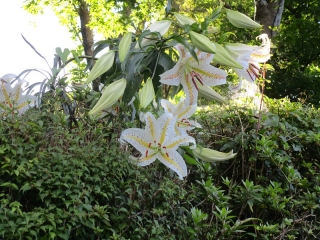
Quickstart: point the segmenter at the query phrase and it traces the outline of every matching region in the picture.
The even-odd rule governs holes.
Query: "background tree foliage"
[[[317,91],[320,89],[320,71],[319,67],[320,61],[320,3],[316,0],[303,1],[293,0],[286,0],[281,24],[279,30],[279,34],[273,40],[277,48],[274,50],[271,62],[275,70],[270,77],[271,81],[266,92],[271,97],[275,97],[279,98],[287,96],[294,101],[302,101],[319,105],[320,103],[320,96]]]

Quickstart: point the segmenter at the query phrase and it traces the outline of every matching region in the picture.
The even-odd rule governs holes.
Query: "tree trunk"
[[[270,39],[278,33],[270,28],[279,27],[282,16],[282,14],[284,7],[284,1],[286,0],[256,0],[255,5],[256,3],[256,21],[263,25],[264,33],[268,34],[268,36]]]
[[[79,11],[80,23],[81,27],[82,43],[84,49],[85,55],[89,56],[93,56],[92,46],[93,46],[94,41],[93,37],[94,35],[92,30],[88,26],[90,19],[90,13],[89,8],[85,1],[83,0],[81,2],[80,0]],[[99,77],[98,79],[96,79],[92,82],[92,86],[94,91],[99,91],[100,79]],[[87,60],[88,65],[91,60],[89,59],[88,59]]]

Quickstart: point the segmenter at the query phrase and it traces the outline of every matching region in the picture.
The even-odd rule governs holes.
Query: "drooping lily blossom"
[[[258,62],[252,60],[250,56],[256,48],[259,48],[256,46],[251,46],[239,43],[229,43],[225,45],[225,47],[229,52],[231,56],[235,58],[243,68],[243,69],[234,68],[233,70],[236,72],[240,79],[240,84],[243,78],[250,82],[254,82],[259,76],[260,72],[260,66]]]
[[[181,44],[177,44],[175,47],[178,51],[180,57],[178,61],[175,66],[171,69],[160,75],[160,82],[164,84],[177,86],[182,84],[187,99],[190,105],[196,104],[198,96],[198,91],[197,82],[203,85],[210,86],[214,86],[224,84],[226,83],[226,78],[227,74],[224,70],[216,68],[210,64],[212,60],[214,55],[206,52],[202,52],[196,49],[197,58],[199,62],[194,59],[186,48]]]
[[[13,114],[18,113],[16,114],[21,115],[23,114],[31,107],[35,106],[37,97],[30,95],[23,95],[22,92],[23,92],[22,85],[26,82],[22,80],[18,80],[18,81],[13,88],[11,85],[10,80],[5,79],[1,78],[0,83],[0,113],[2,114],[7,112],[11,112]]]
[[[240,84],[231,90],[238,90],[241,86],[242,77],[250,82],[254,82],[260,75],[260,63],[264,63],[270,59],[270,41],[267,34],[262,34],[256,38],[262,40],[262,46],[250,46],[245,44],[237,43],[229,43],[224,46],[229,51],[230,55],[236,59],[244,69],[234,69],[234,70],[240,78]]]
[[[175,132],[178,136],[187,135],[187,131],[194,129],[196,127],[201,129],[201,125],[195,121],[188,119],[196,112],[197,104],[189,105],[186,100],[187,99],[181,98],[179,103],[176,105],[166,100],[162,99],[161,102],[162,107],[165,109],[165,112],[170,113],[175,117],[176,117]]]
[[[195,148],[195,139],[187,135],[179,136],[175,135],[174,127],[177,119],[171,114],[165,113],[157,119],[149,112],[148,112],[142,116],[146,124],[145,129],[135,128],[126,129],[122,133],[120,139],[121,142],[125,141],[129,143],[141,153],[141,156],[137,158],[131,157],[137,164],[139,166],[145,166],[150,164],[157,159],[169,168],[176,172],[181,180],[187,175],[187,168],[185,162],[182,157],[177,151],[177,148],[181,145],[192,143]]]
[[[270,39],[269,39],[267,34],[262,34],[256,37],[258,38],[256,39],[260,39],[262,42],[261,46],[253,50],[252,54],[250,56],[250,60],[248,61],[263,63],[267,62],[270,58],[270,46],[271,44]]]

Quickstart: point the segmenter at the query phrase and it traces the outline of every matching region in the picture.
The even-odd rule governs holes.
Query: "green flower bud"
[[[214,45],[216,49],[216,53],[213,58],[213,61],[217,62],[224,65],[234,68],[237,68],[242,69],[243,67],[229,54],[227,50],[223,49],[225,48],[220,45],[221,44],[215,43],[214,44]]]
[[[221,152],[207,148],[202,148],[196,147],[196,148],[192,150],[194,156],[206,162],[216,162],[225,161],[233,158],[237,155],[236,154],[235,152],[234,154],[232,149],[230,152],[226,153]]]
[[[189,17],[182,15],[178,13],[174,13],[174,15],[181,26],[187,25],[191,25],[196,22],[195,20]]]
[[[213,44],[210,40],[210,39],[203,35],[195,32],[193,31],[191,31],[189,32],[190,36],[192,42],[195,46],[197,48],[201,51],[211,53],[215,53],[216,51],[216,50]]]
[[[109,108],[117,102],[118,100],[123,94],[126,87],[126,79],[122,79],[112,83],[103,91],[102,95],[96,104],[93,108],[89,113],[90,115],[98,113],[101,111]]]
[[[226,9],[226,11],[227,17],[230,23],[236,27],[241,28],[252,29],[261,28],[262,26],[247,16],[237,11],[229,10],[231,9]]]
[[[119,58],[120,62],[123,62],[127,55],[130,49],[132,34],[131,32],[130,32],[126,34],[121,40],[119,44]]]
[[[111,50],[101,56],[97,61],[89,74],[87,79],[84,83],[84,84],[88,84],[107,71],[112,67],[114,60],[114,55],[115,55],[114,51]]]
[[[210,101],[215,100],[221,103],[227,103],[227,101],[219,94],[215,91],[209,86],[206,86],[201,84],[197,82],[198,91],[199,93],[199,97],[203,97]]]
[[[148,78],[147,82],[145,84],[141,90],[140,89],[139,95],[139,99],[141,108],[146,108],[154,98],[155,97],[155,93],[153,85],[152,80],[151,78]]]

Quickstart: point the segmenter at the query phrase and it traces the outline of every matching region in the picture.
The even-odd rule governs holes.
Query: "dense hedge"
[[[249,109],[231,106],[218,107],[214,105],[200,110],[196,116],[204,128],[194,134],[197,142],[214,149],[228,151],[232,149],[238,153],[235,159],[215,164],[199,162],[195,165],[188,165],[189,174],[185,180],[180,181],[175,174],[158,162],[144,168],[136,167],[127,160],[127,146],[119,146],[118,139],[121,129],[125,127],[123,121],[114,118],[112,122],[92,122],[88,119],[78,121],[78,126],[70,130],[66,125],[67,117],[59,113],[41,112],[32,109],[20,118],[9,118],[1,120],[0,133],[0,238],[7,239],[320,239],[320,206],[320,111],[309,106],[305,106],[283,100],[268,100],[269,112],[262,114],[260,118]],[[192,157],[189,152],[185,152],[186,157]]]

